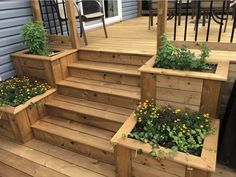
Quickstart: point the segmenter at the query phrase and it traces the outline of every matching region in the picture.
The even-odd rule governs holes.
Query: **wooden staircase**
[[[132,55],[116,54],[103,52],[85,51],[78,52],[78,60],[68,65],[67,69],[69,74],[67,78],[57,83],[58,94],[45,104],[47,115],[41,119],[32,126],[35,137],[38,139],[78,153],[85,156],[96,160],[99,162],[114,165],[114,160],[113,147],[110,143],[110,139],[125,121],[136,106],[140,99],[140,74],[137,69],[150,57]]]

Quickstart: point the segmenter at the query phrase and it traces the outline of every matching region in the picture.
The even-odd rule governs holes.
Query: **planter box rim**
[[[212,134],[209,135],[205,138],[203,146],[201,155],[200,157],[192,155],[187,155],[186,153],[180,152],[178,151],[177,155],[172,159],[171,158],[167,158],[166,160],[175,161],[173,162],[179,163],[186,166],[199,169],[210,172],[215,172],[216,166],[217,147],[218,143],[219,127],[219,120],[217,119],[211,119],[213,120],[212,124],[213,128],[217,128],[216,134],[212,135]],[[132,131],[135,126],[138,120],[134,117],[134,113],[131,114],[131,115],[113,137],[110,142],[115,145],[117,144],[135,151],[138,149],[142,149],[143,153],[148,154],[153,150],[151,145],[147,143],[144,143],[134,139],[128,138],[127,135]],[[160,148],[156,150],[162,150],[166,152],[167,153],[172,151],[172,150],[164,147],[160,147]],[[210,148],[214,150],[216,151],[213,151],[204,148]],[[154,158],[152,157],[150,156],[150,158]]]
[[[49,61],[54,61],[59,59],[72,53],[74,53],[78,51],[78,49],[64,49],[66,50],[55,48],[50,48],[58,51],[59,51],[59,53],[50,57],[51,56],[43,56],[28,54],[26,53],[30,51],[27,49],[11,54],[11,57],[20,57],[30,59],[40,60]]]
[[[18,107],[6,106],[0,107],[0,111],[8,113],[15,115],[19,113],[20,112],[25,109],[32,104],[33,104],[50,95],[56,92],[56,89],[52,88],[48,90],[44,93],[36,96],[32,98],[24,103],[17,106]]]
[[[222,61],[211,59],[208,60],[210,64],[211,63],[216,63],[217,65],[216,72],[214,73],[201,72],[193,71],[185,71],[169,69],[157,68],[153,68],[153,66],[155,62],[156,55],[154,55],[151,59],[146,62],[143,66],[139,68],[139,71],[145,73],[150,73],[154,74],[167,75],[181,77],[185,77],[201,79],[209,80],[226,81],[227,81],[230,61]]]

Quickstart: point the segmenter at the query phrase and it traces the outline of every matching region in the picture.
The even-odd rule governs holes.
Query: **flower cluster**
[[[42,94],[51,88],[47,83],[42,83],[35,80],[33,81],[26,77],[21,78],[23,79],[17,78],[15,77],[0,83],[0,106],[11,106],[15,107],[21,104],[38,95]]]
[[[135,127],[129,136],[143,142],[151,144],[154,147],[163,146],[169,148],[175,149],[179,151],[196,155],[200,155],[204,140],[207,135],[212,131],[211,126],[211,120],[209,114],[205,114],[188,110],[174,109],[169,106],[161,106],[157,105],[151,101],[146,100],[145,102],[139,104],[135,111],[135,115],[138,121]]]

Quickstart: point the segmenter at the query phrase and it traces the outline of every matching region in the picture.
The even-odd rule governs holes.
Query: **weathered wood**
[[[161,36],[166,32],[167,16],[167,8],[168,0],[161,0],[163,1],[158,1],[157,6],[157,50],[158,52],[161,42]]]
[[[79,42],[79,38],[77,30],[78,30],[77,25],[74,9],[74,7],[73,0],[67,0],[65,4],[66,4],[66,9],[68,20],[69,25],[70,37],[72,44],[72,46],[74,49],[78,49],[80,46]]]
[[[221,87],[221,83],[220,81],[204,80],[203,87],[201,102],[201,104],[200,111],[204,113],[209,113],[212,118],[218,118],[219,112],[220,97]]]
[[[131,154],[131,150],[127,148],[117,145],[115,147],[116,168],[117,177],[131,177],[132,175],[132,171],[131,167],[132,169]]]
[[[42,22],[42,17],[40,7],[39,0],[32,0],[32,10],[35,21]]]
[[[142,101],[155,99],[156,97],[156,75],[149,73],[141,73],[141,99]]]

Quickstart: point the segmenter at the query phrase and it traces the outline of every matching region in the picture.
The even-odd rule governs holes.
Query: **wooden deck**
[[[156,50],[156,42],[157,34],[155,26],[148,30],[148,17],[140,17],[133,19],[108,26],[108,39],[104,38],[104,33],[102,28],[97,29],[87,32],[88,41],[89,45],[84,47],[82,39],[81,44],[83,45],[81,49],[85,49],[105,51],[133,53],[138,54],[146,54],[151,55],[155,54]],[[217,42],[219,29],[219,25],[215,23],[212,23],[210,33],[209,42]],[[221,42],[229,42],[230,38],[232,25],[232,21],[230,19],[229,21],[226,32],[222,33]],[[176,41],[183,41],[184,31],[184,27],[185,19],[186,18],[182,17],[182,22],[181,26],[177,26],[177,35]],[[192,23],[188,23],[187,41],[194,41],[195,32],[193,29],[195,24]],[[199,27],[198,41],[205,41],[206,38],[207,24],[204,28],[201,24]],[[170,39],[173,39],[174,23],[174,19],[167,22],[167,33],[170,37]]]
[[[63,177],[67,176],[76,177],[115,177],[115,170],[114,166],[108,165],[95,160],[88,157],[83,156],[73,152],[66,150],[60,148],[34,139],[24,145],[19,145],[4,139],[0,137],[0,177],[28,177],[32,176],[39,177]],[[216,173],[212,177],[235,177],[236,172],[222,165],[218,165]]]

